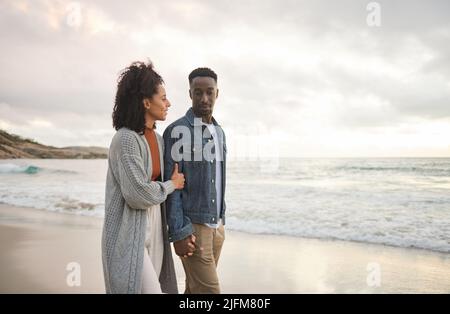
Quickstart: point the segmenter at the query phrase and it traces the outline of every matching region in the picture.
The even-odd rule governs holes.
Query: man
[[[177,255],[181,257],[186,276],[186,288],[185,293],[220,293],[220,287],[216,269],[224,240],[225,209],[226,155],[226,142],[224,132],[212,115],[215,102],[218,96],[217,75],[210,68],[197,68],[189,74],[189,94],[192,101],[192,106],[183,117],[168,126],[164,133],[165,153],[165,169],[173,169],[175,163],[179,163],[179,171],[185,175],[185,186],[183,190],[177,190],[167,198],[167,210],[169,230],[169,240],[174,243],[174,248]]]

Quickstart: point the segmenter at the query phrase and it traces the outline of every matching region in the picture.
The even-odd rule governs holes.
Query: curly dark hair
[[[113,127],[117,130],[123,127],[129,128],[142,135],[145,130],[145,110],[143,104],[143,98],[150,98],[157,93],[158,86],[164,83],[162,78],[153,68],[153,64],[149,61],[148,63],[140,62],[134,62],[128,67],[121,71],[119,75],[114,107],[112,115]]]

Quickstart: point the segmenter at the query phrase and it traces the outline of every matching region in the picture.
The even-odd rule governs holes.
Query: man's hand
[[[178,256],[182,257],[186,257],[194,255],[193,254],[196,249],[196,245],[195,243],[196,239],[195,235],[192,234],[190,235],[184,239],[174,242],[174,246],[175,252]],[[204,248],[200,248],[201,251]]]

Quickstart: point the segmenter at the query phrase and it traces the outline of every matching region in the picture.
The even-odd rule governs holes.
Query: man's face
[[[192,100],[192,107],[195,115],[199,117],[208,117],[212,115],[213,109],[218,93],[217,85],[214,79],[210,77],[195,77],[190,85],[190,96]]]

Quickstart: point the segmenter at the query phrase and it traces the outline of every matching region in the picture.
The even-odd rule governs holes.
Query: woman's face
[[[148,98],[148,101],[144,102],[144,106],[146,106],[146,114],[150,116],[151,119],[155,121],[159,120],[164,121],[167,115],[168,109],[171,105],[169,101],[166,96],[166,92],[163,85],[159,85],[157,89],[157,93],[150,98]]]

